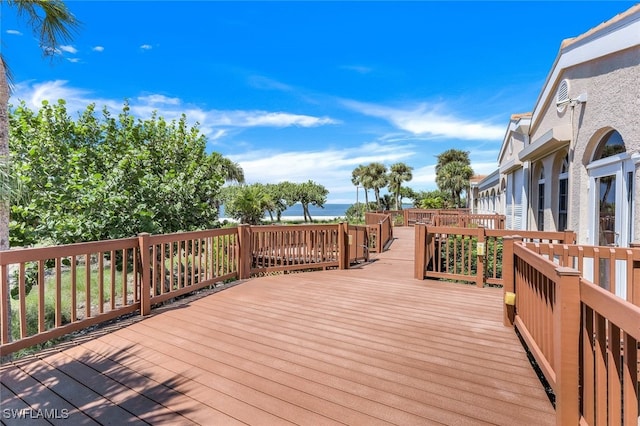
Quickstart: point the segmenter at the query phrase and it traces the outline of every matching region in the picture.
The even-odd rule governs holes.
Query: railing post
[[[414,226],[415,231],[414,262],[414,278],[421,280],[424,280],[425,274],[426,264],[425,266],[426,258],[426,225],[423,223],[418,223],[416,222]]]
[[[572,268],[559,267],[555,269],[557,274],[556,291],[556,302],[554,312],[554,341],[554,368],[556,375],[556,388],[554,389],[556,397],[556,425],[578,425],[580,419],[579,396],[579,344],[581,313],[580,290],[580,272]]]
[[[566,244],[575,244],[576,242],[576,233],[573,231],[569,231],[565,230],[564,233],[564,241],[561,243]]]
[[[486,280],[485,273],[485,268],[486,250],[487,252],[486,243],[485,228],[482,226],[478,226],[477,242],[476,251],[477,265],[476,284],[478,288],[483,288]]]
[[[409,222],[408,221],[409,212],[406,208],[404,211],[403,209],[403,226],[409,226]]]
[[[11,328],[11,306],[10,289],[8,277],[8,265],[1,264],[0,269],[0,344],[6,344],[10,342]]]
[[[238,255],[239,263],[238,267],[239,269],[239,279],[249,279],[251,272],[252,257],[251,242],[251,229],[249,225],[243,224],[238,226],[238,239],[239,251]]]
[[[633,275],[630,279],[630,284],[628,289],[627,300],[637,306],[640,306],[640,260],[633,260]],[[631,248],[635,251],[640,251],[640,242],[634,242],[630,244]]]
[[[503,325],[510,327],[512,326],[515,318],[515,300],[508,301],[515,295],[515,266],[514,243],[522,241],[522,238],[518,236],[505,236],[503,239],[502,275],[503,283],[504,301],[503,308]]]
[[[141,316],[146,316],[150,314],[151,308],[150,304],[151,290],[151,273],[152,263],[150,257],[149,247],[150,245],[149,241],[150,235],[149,233],[140,233],[138,236],[138,247],[140,259],[140,312]]]
[[[349,269],[349,260],[350,242],[349,240],[347,224],[343,222],[340,222],[337,227],[338,237],[338,255],[339,269]]]

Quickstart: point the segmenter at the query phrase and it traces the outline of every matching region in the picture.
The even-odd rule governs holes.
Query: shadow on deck
[[[1,421],[6,424],[24,423],[20,416],[34,422],[48,416],[51,423],[116,423],[135,422],[183,424],[387,424],[410,425],[437,424],[501,424],[505,425],[554,424],[555,413],[513,330],[502,325],[502,290],[413,279],[413,228],[396,228],[391,250],[374,256],[376,260],[360,268],[268,276],[251,280],[211,296],[157,311],[151,316],[107,333],[102,332],[1,368]]]

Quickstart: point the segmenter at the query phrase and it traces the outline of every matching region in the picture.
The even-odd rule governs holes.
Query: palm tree
[[[441,191],[449,193],[452,201],[456,207],[460,207],[461,201],[461,193],[464,191],[468,191],[469,186],[469,182],[474,173],[472,168],[468,165],[459,161],[452,161],[442,166],[436,177],[436,183]]]
[[[366,174],[366,166],[362,165],[357,166],[352,172],[352,177],[351,181],[356,187],[361,186],[364,188],[365,198],[365,205],[369,206],[368,205],[368,189],[371,188],[367,186],[369,182]]]
[[[60,43],[71,39],[72,32],[78,28],[79,23],[67,8],[63,1],[59,0],[7,0],[7,5],[15,7],[19,17],[24,17],[38,37],[45,56],[53,56],[56,52],[56,48]],[[0,57],[0,166],[3,170],[0,174],[4,176],[9,175],[10,168],[9,155],[9,130],[8,105],[10,92],[8,70],[4,57]],[[10,183],[11,179],[3,179],[0,183],[0,250],[5,250],[9,248],[9,222],[10,200],[9,196],[11,192]]]
[[[260,223],[266,211],[273,210],[273,201],[267,192],[264,186],[260,184],[253,184],[251,185],[244,185],[240,187],[229,204],[228,209],[230,214],[242,223],[256,225]]]
[[[387,186],[388,182],[387,168],[381,163],[375,162],[369,164],[366,168],[365,176],[367,182],[374,191],[375,196],[378,209],[381,209],[380,189]]]
[[[412,180],[412,172],[413,168],[409,166],[404,163],[400,162],[401,163],[396,163],[390,166],[389,181],[389,189],[394,196],[395,210],[399,210],[402,209],[401,197],[402,183]]]
[[[239,164],[234,162],[228,158],[221,155],[220,153],[215,152],[211,154],[214,160],[214,163],[218,165],[218,171],[222,177],[227,183],[231,182],[235,182],[241,184],[245,183],[244,172],[242,168]]]
[[[455,149],[449,149],[436,156],[437,158],[437,162],[435,170],[437,176],[442,167],[448,163],[456,161],[461,162],[467,165],[470,165],[469,152]]]

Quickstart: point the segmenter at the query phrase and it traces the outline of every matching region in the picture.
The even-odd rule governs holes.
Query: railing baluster
[[[46,331],[45,320],[45,275],[44,260],[39,260],[38,263],[38,332],[41,333]]]
[[[71,256],[71,316],[71,321],[72,323],[77,321],[77,292],[76,271],[77,266],[76,263],[76,256]]]
[[[62,260],[60,257],[56,257],[55,260],[55,326],[59,328],[62,324],[62,293],[61,286],[62,288],[61,279],[61,264]]]
[[[104,295],[104,252],[99,252],[97,256],[98,270],[98,313],[100,314],[104,313],[104,302],[105,304]]]
[[[85,318],[91,318],[91,274],[90,255],[85,253]]]
[[[595,333],[594,322],[594,312],[589,306],[582,304],[582,320],[583,324],[582,331],[582,354],[581,383],[582,395],[581,393],[582,409],[582,414],[589,425],[594,424],[595,420],[595,361],[594,338]]]

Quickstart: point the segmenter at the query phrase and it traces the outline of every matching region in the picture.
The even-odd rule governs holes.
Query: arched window
[[[559,179],[558,218],[558,231],[565,231],[567,227],[568,213],[568,179],[569,159],[568,154],[564,156],[560,171]]]
[[[624,142],[620,133],[616,130],[612,130],[604,137],[598,146],[594,154],[593,161],[599,160],[608,157],[622,153],[626,152],[626,148]]]
[[[538,193],[537,216],[537,221],[538,231],[544,231],[544,208],[545,198],[544,194],[545,190],[545,180],[544,167],[541,166],[539,175],[538,184]]]

